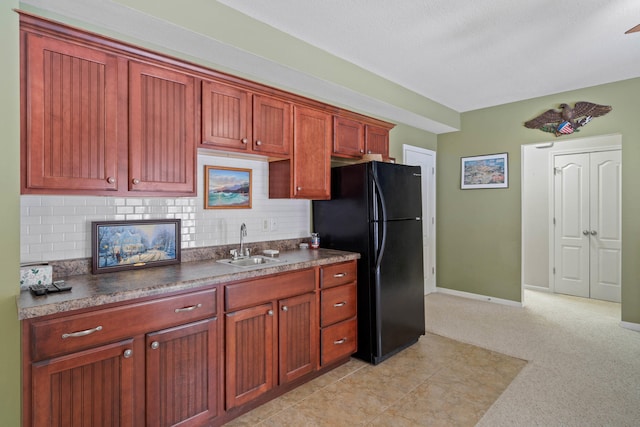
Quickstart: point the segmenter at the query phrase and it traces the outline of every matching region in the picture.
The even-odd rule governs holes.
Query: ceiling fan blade
[[[639,24],[628,30],[624,33],[627,34],[637,32],[639,32],[640,30],[640,24]]]

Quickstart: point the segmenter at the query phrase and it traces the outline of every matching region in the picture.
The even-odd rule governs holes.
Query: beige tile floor
[[[330,372],[230,422],[227,426],[340,426],[474,426],[525,365],[526,361],[428,333],[415,344],[376,366],[354,359]]]

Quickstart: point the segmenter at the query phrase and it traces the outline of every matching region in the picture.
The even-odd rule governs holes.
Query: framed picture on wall
[[[204,193],[205,201],[204,205],[205,209],[251,209],[251,203],[252,169],[246,169],[212,166],[205,166],[204,176],[205,182],[205,189]]]
[[[92,222],[92,270],[93,274],[174,264],[181,263],[181,219],[167,219],[162,220],[107,221],[97,222]]]
[[[493,154],[461,158],[461,189],[478,189],[501,188],[508,188],[508,153],[502,153],[498,154]]]

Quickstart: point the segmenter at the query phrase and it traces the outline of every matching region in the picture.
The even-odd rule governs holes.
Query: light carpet
[[[640,426],[640,333],[620,327],[620,304],[527,290],[524,294],[524,307],[514,307],[438,293],[426,295],[427,331],[529,361],[519,374],[479,421],[478,426],[564,426]]]

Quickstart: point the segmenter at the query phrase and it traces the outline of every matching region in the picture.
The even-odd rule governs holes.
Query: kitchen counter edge
[[[183,263],[175,265],[93,275],[79,275],[65,278],[65,283],[72,286],[72,291],[50,294],[45,296],[35,297],[28,290],[24,290],[17,296],[18,320],[35,318],[75,310],[96,307],[107,304],[172,293],[182,291],[196,290],[201,287],[255,278],[307,268],[359,259],[361,254],[330,249],[302,250],[285,251],[280,254],[280,262],[269,267],[244,269],[209,260]]]

